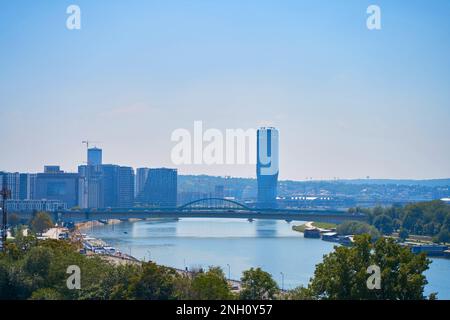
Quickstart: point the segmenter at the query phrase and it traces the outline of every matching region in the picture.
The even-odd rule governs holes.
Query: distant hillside
[[[278,188],[278,196],[286,196],[304,194],[316,195],[320,194],[354,196],[370,199],[394,199],[427,200],[438,199],[450,196],[450,179],[415,180],[383,179],[350,179],[348,180],[297,181],[285,180],[279,181]],[[179,193],[198,193],[197,197],[202,196],[210,196],[214,194],[216,186],[223,186],[224,195],[239,198],[252,198],[256,197],[257,191],[257,181],[253,178],[247,178],[225,177],[202,175],[180,175],[178,179],[178,189]]]
[[[445,178],[441,179],[427,179],[423,180],[405,179],[353,179],[331,180],[313,180],[307,181],[285,180],[279,180],[280,183],[295,184],[343,184],[366,185],[394,185],[417,186],[437,187],[442,186],[450,186],[450,178]],[[180,175],[179,178],[182,183],[191,182],[201,182],[207,184],[224,184],[226,180],[229,183],[240,183],[253,185],[257,180],[253,178],[225,177],[204,175]]]
[[[339,180],[339,182],[351,184],[356,184],[360,185],[362,184],[369,185],[373,184],[380,185],[404,185],[415,186],[413,185],[422,186],[434,187],[443,186],[450,186],[450,177],[445,179],[438,179],[416,180],[410,180],[406,179],[402,180],[396,179],[359,179]]]

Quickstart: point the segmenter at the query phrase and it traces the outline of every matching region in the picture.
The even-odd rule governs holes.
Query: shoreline
[[[131,255],[123,253],[120,251],[116,251],[115,254],[105,254],[97,253],[93,251],[86,251],[86,256],[99,256],[103,259],[115,265],[132,264],[142,265],[147,262],[152,262],[162,267],[169,268],[174,270],[178,273],[182,275],[191,277],[197,272],[192,270],[187,269],[185,270],[175,267],[164,265],[159,264],[152,260],[147,261],[139,259]],[[240,292],[242,288],[242,282],[239,280],[231,279],[227,279],[227,281],[231,287],[231,291],[236,292]],[[83,230],[92,226],[91,222],[87,222],[78,224],[75,232]],[[108,243],[101,239],[92,237],[89,237],[103,243],[105,248],[109,247]],[[95,226],[101,226],[106,224],[96,221]],[[123,222],[119,220],[119,222],[111,223],[114,224]],[[84,243],[82,239],[83,245],[84,248]]]

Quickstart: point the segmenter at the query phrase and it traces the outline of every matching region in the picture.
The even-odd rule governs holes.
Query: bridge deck
[[[52,213],[53,219],[57,221],[70,221],[77,222],[95,220],[120,219],[118,220],[137,219],[164,218],[222,218],[245,219],[264,219],[294,221],[311,221],[337,223],[351,220],[356,221],[365,221],[367,216],[358,214],[351,214],[341,211],[321,211],[317,210],[305,211],[274,211],[264,210],[260,211],[248,210],[179,210],[138,210],[121,210],[115,209],[113,210],[99,210],[93,211],[89,210],[71,211],[58,212]],[[24,218],[31,217],[31,213],[22,213],[20,217]]]

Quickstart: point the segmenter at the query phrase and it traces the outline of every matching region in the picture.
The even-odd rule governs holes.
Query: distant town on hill
[[[278,182],[278,204],[282,207],[326,207],[343,208],[355,206],[367,206],[386,205],[443,199],[445,200],[450,197],[450,179],[409,180],[389,179],[350,179],[348,180],[338,180],[320,181],[316,180],[306,181],[300,181],[282,180]],[[202,175],[178,175],[178,203],[184,203],[202,198],[215,197],[227,197],[246,202],[252,202],[257,196],[257,180],[252,178],[225,177]]]

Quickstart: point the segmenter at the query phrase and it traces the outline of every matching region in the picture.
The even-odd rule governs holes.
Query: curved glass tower
[[[263,127],[257,130],[257,172],[258,194],[257,204],[258,208],[276,208],[277,184],[279,169],[279,142],[278,131],[276,128],[268,127]]]

